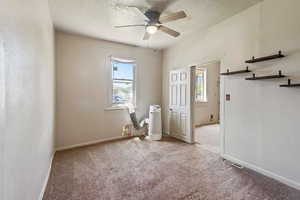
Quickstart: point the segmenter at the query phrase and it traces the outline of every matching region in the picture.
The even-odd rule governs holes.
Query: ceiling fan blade
[[[165,26],[161,26],[163,25],[159,26],[159,30],[164,32],[165,33],[170,35],[174,37],[178,37],[180,34],[180,33],[176,31]]]
[[[187,17],[186,13],[183,11],[178,11],[180,12],[172,13],[172,14],[160,17],[159,22],[162,23],[166,23],[172,21],[173,21]]]
[[[130,8],[134,8],[138,10],[144,15],[145,15],[145,14],[148,9],[149,8],[137,6],[127,6]]]
[[[146,31],[144,35],[143,40],[149,40],[151,36],[151,34],[150,34]]]
[[[114,26],[115,28],[119,28],[132,27],[143,27],[147,26],[143,24],[140,24],[136,25],[126,25],[118,26]]]
[[[161,13],[167,9],[167,7],[169,7],[177,1],[179,0],[146,0],[147,3],[151,6],[151,10],[153,10],[157,11]]]

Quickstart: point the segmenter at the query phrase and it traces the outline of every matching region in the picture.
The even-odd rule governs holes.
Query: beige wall
[[[56,69],[57,86],[56,129],[56,146],[59,148],[100,140],[113,138],[121,136],[122,126],[130,121],[126,110],[121,110],[109,111],[105,110],[108,106],[109,71],[111,68],[105,63],[109,62],[109,56],[111,56],[128,59],[136,59],[137,63],[137,113],[139,118],[148,114],[148,109],[150,104],[161,104],[161,52],[143,48],[136,47],[105,41],[93,39],[81,36],[72,35],[60,32],[56,32]]]
[[[0,53],[0,80],[0,193],[0,200],[35,200],[39,199],[48,173],[53,152],[54,142],[53,126],[54,108],[54,86],[53,27],[51,22],[47,0],[1,0],[0,13]]]
[[[299,89],[293,89],[279,88],[279,84],[285,83],[287,80],[253,81],[245,81],[245,75],[221,77],[221,125],[223,142],[222,149],[224,156],[300,189],[300,162],[299,158],[300,144],[299,125],[298,121],[300,110],[300,96]],[[279,69],[299,83],[300,65],[300,28],[299,24],[300,12],[300,0],[266,0],[258,4],[202,32],[198,32],[165,51],[163,63],[163,99],[164,131],[168,131],[167,117],[168,101],[168,72],[172,69],[217,60],[221,60],[221,71],[245,69],[246,65],[244,61],[254,56],[258,57],[275,53],[280,49],[289,56],[280,60],[254,64],[250,65],[250,69],[259,74],[269,74],[278,73]],[[225,102],[224,94],[231,94],[231,102]]]
[[[219,60],[214,62],[206,64],[200,64],[196,66],[207,69],[207,102],[196,102],[194,108],[194,124],[197,125],[201,125],[211,123],[217,123],[219,120],[219,104],[220,94],[219,90],[220,86],[219,80],[220,68],[220,64]],[[210,116],[213,115],[213,119],[211,121]]]

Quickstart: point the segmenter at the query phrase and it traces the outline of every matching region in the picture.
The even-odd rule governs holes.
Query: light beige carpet
[[[195,128],[195,133],[194,131],[195,137],[195,142],[197,143],[203,148],[209,151],[216,153],[220,153],[220,125],[218,124],[214,124],[210,125],[207,125]]]
[[[232,167],[221,159],[218,155],[205,150],[197,145],[191,145],[183,143],[173,139],[163,139],[165,141],[155,142],[135,138],[131,139],[112,142],[71,150],[56,153],[50,178],[44,198],[44,200],[174,200],[178,199],[185,200],[300,200],[300,192],[271,179],[258,174],[249,170],[240,170]]]

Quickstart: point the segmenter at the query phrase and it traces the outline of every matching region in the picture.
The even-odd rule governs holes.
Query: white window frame
[[[200,67],[196,67],[196,71],[199,70],[204,72],[204,99],[199,99],[198,100],[196,91],[197,85],[197,81],[196,76],[197,78],[197,74],[196,72],[195,81],[195,102],[198,103],[206,103],[208,102],[207,93],[207,84],[208,80],[207,79],[207,75],[208,71],[207,68]]]
[[[121,104],[114,104],[113,101],[113,76],[112,78],[113,72],[113,67],[112,62],[115,61],[123,63],[132,63],[133,65],[133,88],[133,100],[132,104],[136,107],[136,102],[137,84],[137,77],[136,79],[137,73],[137,64],[135,59],[125,59],[117,57],[109,56],[109,60],[108,65],[109,70],[108,77],[109,77],[108,81],[108,105],[106,109],[107,110],[116,110],[127,109],[126,104],[127,103]]]

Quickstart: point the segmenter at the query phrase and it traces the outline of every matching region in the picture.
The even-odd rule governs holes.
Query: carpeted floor
[[[229,163],[223,161],[219,156],[202,148],[198,145],[191,145],[183,143],[173,139],[164,139],[164,141],[154,142],[132,138],[134,139],[123,140],[95,145],[61,152],[57,152],[54,159],[52,171],[46,191],[44,196],[44,200],[174,200],[178,199],[183,200],[300,200],[300,192],[271,179],[258,174],[249,170],[240,170],[230,166]]]
[[[219,153],[220,151],[220,125],[218,124],[213,124],[211,125],[206,125],[195,128],[195,142],[197,143],[203,148],[207,150],[211,151],[215,153]]]

